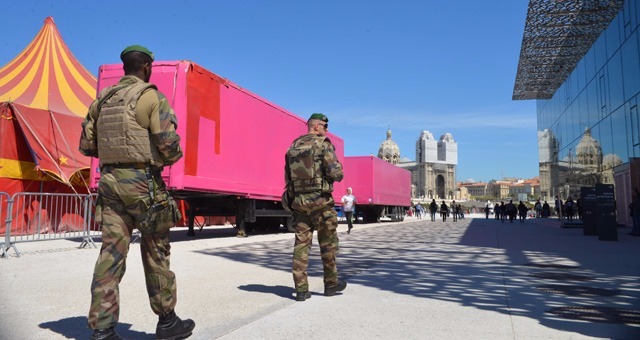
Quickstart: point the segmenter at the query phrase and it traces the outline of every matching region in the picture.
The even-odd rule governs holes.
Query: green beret
[[[124,55],[130,52],[140,52],[145,54],[150,57],[152,61],[154,60],[154,56],[152,52],[146,48],[140,45],[131,45],[127,47],[122,51],[120,56],[121,60],[123,59]]]
[[[314,113],[310,116],[309,120],[315,119],[323,121],[327,123],[328,123],[329,120],[328,120],[327,116],[321,113]]]

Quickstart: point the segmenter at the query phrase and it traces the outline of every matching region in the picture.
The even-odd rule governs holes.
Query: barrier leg
[[[83,248],[90,244],[94,249],[97,248],[93,240],[90,235],[91,235],[91,221],[93,220],[92,215],[92,208],[94,204],[94,200],[92,195],[87,195],[85,199],[84,206],[85,207],[84,224],[83,230],[84,234],[83,240],[78,248]]]
[[[88,245],[90,245],[94,248],[98,248],[97,247],[94,242],[90,236],[85,236],[84,235],[83,240],[79,246],[79,248],[84,248]]]
[[[2,248],[2,254],[0,257],[7,259],[9,258],[7,250],[9,250],[11,247],[14,250],[18,258],[21,254],[20,253],[15,245],[9,242],[8,244],[6,243],[0,243],[0,245]]]

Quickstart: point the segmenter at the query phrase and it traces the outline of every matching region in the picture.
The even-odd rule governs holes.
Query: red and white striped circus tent
[[[32,108],[64,113],[73,114],[84,117],[96,93],[96,78],[81,65],[71,52],[63,40],[51,16],[44,20],[44,25],[33,41],[18,55],[11,61],[0,69],[0,102],[10,101]]]
[[[88,182],[90,159],[81,154],[78,149],[82,121],[96,93],[97,79],[83,67],[73,55],[63,40],[52,18],[48,17],[37,35],[20,54],[0,69],[0,191],[12,196],[18,193],[29,192],[28,197],[34,197],[26,201],[13,202],[12,216],[8,216],[8,197],[0,194],[0,234],[6,231],[6,219],[11,219],[16,228],[44,219],[58,227],[66,219],[63,215],[68,207],[61,205],[44,209],[45,202],[38,198],[42,195],[76,193],[89,193]],[[72,219],[73,223],[68,228],[80,231],[84,223],[81,214]]]
[[[24,191],[35,192],[74,192],[79,187],[86,193],[83,182],[87,175],[91,160],[78,152],[78,145],[82,121],[96,93],[97,79],[85,69],[73,55],[63,40],[52,18],[48,17],[37,35],[20,54],[0,69],[0,191],[11,193]]]

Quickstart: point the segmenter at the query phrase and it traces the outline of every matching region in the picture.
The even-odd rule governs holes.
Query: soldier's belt
[[[104,165],[101,167],[101,171],[104,172],[108,172],[112,169],[138,169],[143,170],[148,168],[153,172],[154,172],[160,169],[157,166],[151,165],[148,163],[136,162],[138,163],[126,163],[110,164]]]

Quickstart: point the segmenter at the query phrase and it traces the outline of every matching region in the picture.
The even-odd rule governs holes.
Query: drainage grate
[[[573,281],[590,281],[596,279],[588,276],[580,275],[563,273],[547,272],[542,272],[538,273],[532,273],[528,275],[542,279],[562,280]]]
[[[611,289],[595,288],[586,286],[566,285],[544,285],[536,287],[537,290],[549,293],[563,294],[571,296],[598,297],[606,297],[620,295],[622,291]]]
[[[640,324],[640,311],[614,308],[593,306],[589,307],[577,306],[568,306],[566,307],[558,307],[550,309],[547,312],[562,318],[574,320],[579,320],[604,323],[625,324]]]
[[[525,263],[524,266],[527,266],[541,268],[545,268],[566,269],[579,269],[580,267],[581,266],[567,265],[560,264],[544,263]]]

